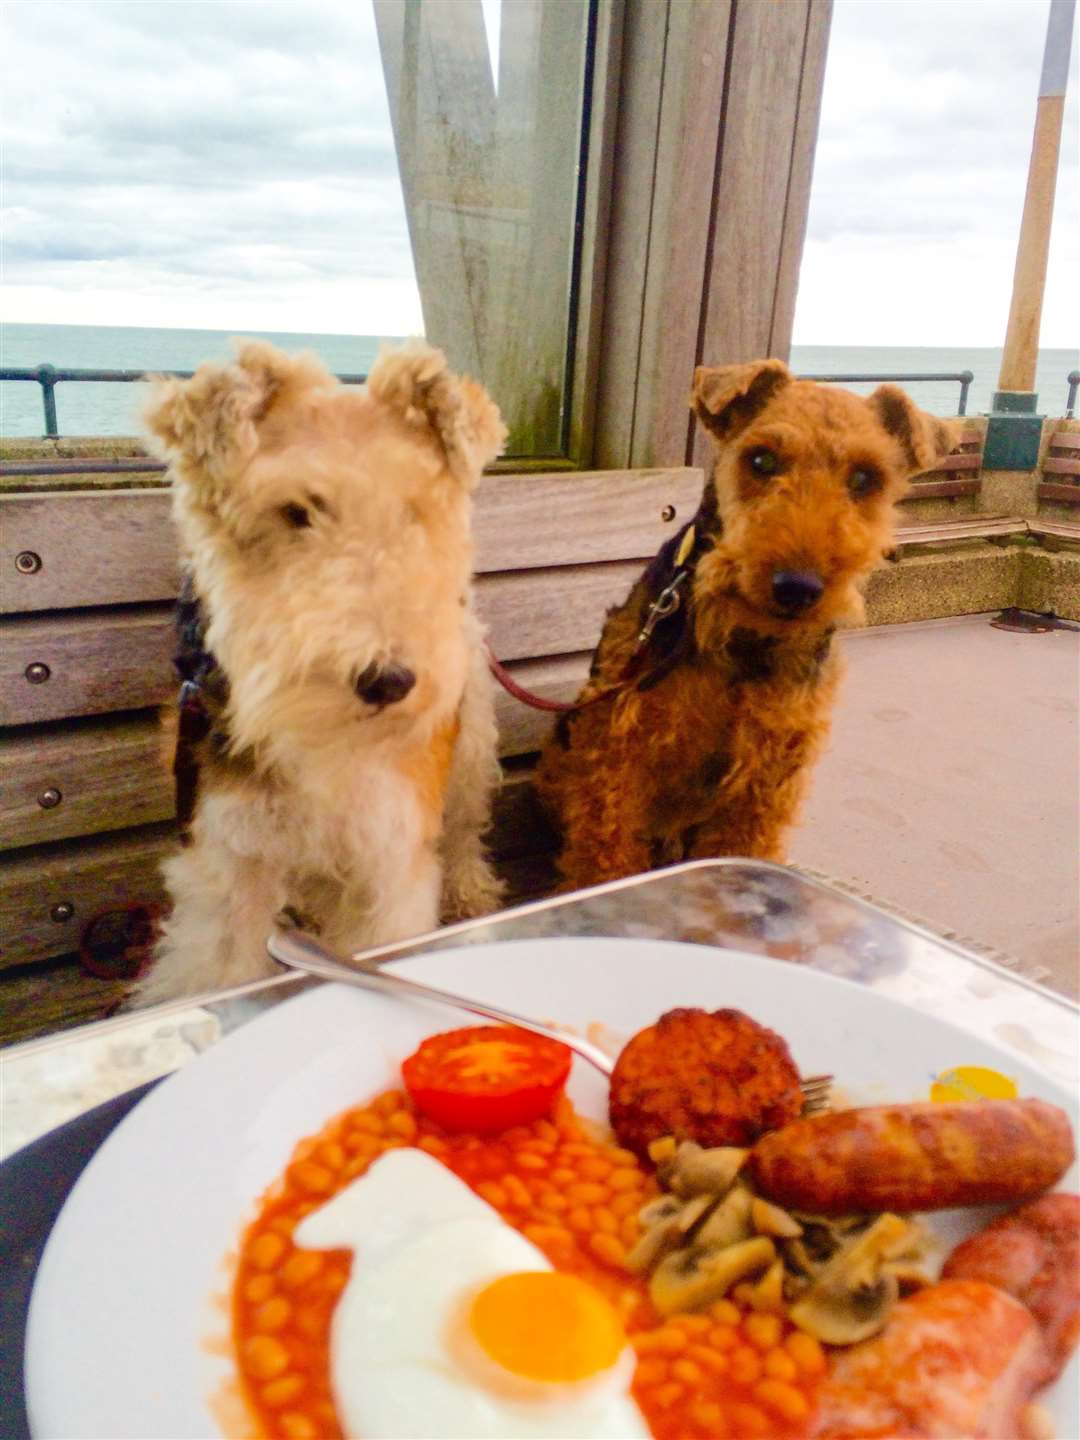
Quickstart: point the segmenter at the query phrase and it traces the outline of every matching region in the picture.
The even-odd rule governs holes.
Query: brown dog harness
[[[183,576],[175,618],[178,646],[172,662],[181,682],[178,699],[178,721],[173,763],[176,814],[182,843],[188,843],[190,826],[197,805],[199,776],[199,748],[214,728],[215,716],[221,709],[227,692],[227,682],[214,656],[205,646],[201,607],[190,576]]]
[[[204,700],[200,683],[194,680],[184,680],[180,686],[178,725],[172,770],[174,778],[176,815],[182,842],[187,842],[198,795],[199,763],[197,757],[197,747],[209,734],[212,722]]]

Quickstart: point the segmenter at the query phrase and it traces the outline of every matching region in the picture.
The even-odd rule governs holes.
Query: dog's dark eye
[[[864,467],[858,467],[851,472],[848,478],[848,488],[855,497],[862,498],[874,493],[881,486],[881,477],[875,470]]]
[[[762,447],[750,451],[747,458],[750,467],[756,474],[764,476],[772,476],[780,470],[780,461],[776,453],[769,449]]]
[[[295,503],[288,503],[281,507],[279,512],[284,521],[291,527],[295,529],[301,529],[309,527],[312,522],[308,510],[302,505]]]

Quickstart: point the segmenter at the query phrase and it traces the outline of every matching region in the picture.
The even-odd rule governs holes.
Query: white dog
[[[492,695],[471,589],[470,493],[484,465],[502,450],[506,427],[482,386],[449,373],[442,353],[418,341],[380,355],[364,388],[344,388],[311,356],[291,358],[262,343],[248,342],[233,365],[203,365],[190,381],[157,380],[146,415],[156,450],[170,461],[186,589],[180,608],[178,667],[186,678],[176,768],[184,845],[165,867],[173,908],[137,1004],[241,983],[271,970],[264,944],[280,911],[290,912],[343,952],[430,930],[440,919],[487,913],[500,896],[481,843],[498,774]]]

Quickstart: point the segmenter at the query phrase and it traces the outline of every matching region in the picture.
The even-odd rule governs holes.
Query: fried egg
[[[303,1249],[351,1249],[355,1256],[350,1279],[335,1308],[330,1337],[331,1377],[337,1411],[346,1434],[356,1440],[452,1437],[468,1440],[527,1440],[533,1437],[570,1437],[574,1440],[634,1440],[651,1434],[629,1393],[635,1364],[617,1313],[604,1296],[580,1278],[554,1270],[546,1256],[441,1163],[418,1149],[404,1148],[384,1154],[360,1177],[297,1226],[293,1241]]]

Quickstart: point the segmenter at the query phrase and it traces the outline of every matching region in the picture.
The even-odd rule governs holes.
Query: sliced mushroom
[[[757,1312],[780,1314],[784,1313],[784,1289],[785,1271],[783,1259],[776,1259],[754,1287],[749,1298],[750,1307]]]
[[[648,1203],[639,1213],[639,1218],[646,1229],[627,1256],[626,1266],[634,1273],[646,1273],[665,1254],[674,1249],[682,1242],[683,1234],[678,1224],[684,1207],[675,1197],[663,1195]]]
[[[821,1217],[792,1212],[791,1218],[802,1227],[801,1236],[783,1240],[782,1248],[789,1265],[795,1272],[808,1277],[814,1277],[829,1260],[862,1229],[869,1225],[869,1217],[861,1216]]]
[[[885,1213],[862,1234],[856,1236],[820,1269],[809,1289],[790,1307],[789,1316],[793,1323],[825,1343],[850,1346],[879,1332],[899,1294],[898,1280],[885,1263],[902,1252],[909,1241],[910,1224],[897,1216]]]
[[[728,1191],[727,1195],[718,1202],[694,1232],[692,1237],[696,1246],[714,1249],[722,1249],[752,1238],[753,1232],[751,1221],[752,1195],[743,1185],[737,1185]]]
[[[721,1147],[703,1148],[691,1140],[680,1144],[672,1162],[662,1170],[661,1180],[675,1193],[684,1197],[690,1197],[702,1194],[722,1197],[730,1189],[748,1157],[749,1151],[736,1147]]]
[[[706,1213],[710,1211],[716,1204],[715,1197],[708,1195],[699,1195],[687,1201],[682,1207],[676,1222],[679,1231],[684,1237],[690,1233]]]
[[[695,1246],[674,1252],[659,1263],[650,1280],[650,1297],[657,1311],[664,1316],[683,1311],[696,1309],[722,1298],[731,1287],[746,1277],[767,1268],[775,1258],[775,1246],[767,1237],[757,1237],[721,1250],[704,1250]]]
[[[803,1227],[788,1212],[758,1197],[754,1197],[751,1207],[751,1220],[756,1233],[791,1239],[803,1236]]]
[[[641,1223],[648,1228],[662,1221],[672,1219],[682,1211],[682,1203],[676,1198],[666,1193],[656,1197],[640,1209],[638,1216]]]

